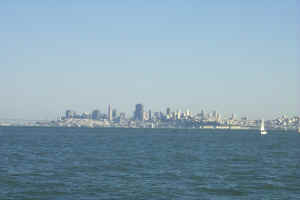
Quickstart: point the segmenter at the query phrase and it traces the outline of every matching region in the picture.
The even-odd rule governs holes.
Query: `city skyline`
[[[131,111],[127,112],[122,111],[110,104],[107,105],[107,109],[101,110],[99,108],[95,108],[89,111],[79,111],[75,109],[68,109],[59,113],[57,117],[59,119],[62,117],[71,118],[68,117],[69,113],[77,114],[80,119],[83,114],[84,118],[98,119],[101,114],[100,118],[104,118],[112,122],[114,118],[120,115],[126,115],[127,118],[139,121],[144,121],[145,114],[150,116],[150,121],[152,113],[160,113],[164,115],[174,115],[174,113],[179,113],[184,114],[188,113],[189,116],[199,115],[206,116],[212,116],[216,119],[234,119],[241,120],[239,119],[260,120],[265,118],[261,116],[258,118],[251,118],[246,114],[242,115],[238,115],[234,112],[230,113],[222,113],[215,109],[207,110],[203,109],[196,111],[192,110],[188,108],[183,110],[181,107],[173,108],[169,106],[158,109],[160,110],[155,110],[149,107],[140,102],[135,104]],[[280,117],[300,117],[300,115],[288,113],[279,113],[275,116],[272,116],[269,120]]]
[[[120,112],[109,103],[106,111],[102,112],[98,109],[87,112],[77,112],[74,110],[66,110],[64,115],[58,116],[57,120],[47,121],[12,121],[0,122],[0,126],[19,126],[52,127],[70,127],[101,128],[105,127],[116,128],[160,128],[193,129],[198,129],[205,130],[209,129],[228,130],[256,130],[260,127],[265,127],[264,118],[256,119],[249,119],[248,116],[244,116],[240,117],[233,113],[232,113],[230,117],[224,116],[216,110],[209,112],[203,110],[199,113],[188,110],[183,111],[179,109],[173,110],[168,107],[163,111],[152,111],[151,109],[147,110],[143,104],[137,103],[134,108],[132,116],[122,112]],[[283,115],[272,119],[266,120],[266,127],[270,130],[299,131],[300,125],[300,116],[289,116]]]
[[[38,2],[30,0],[25,2],[18,1],[0,2],[0,36],[0,59],[1,72],[0,87],[1,94],[0,103],[0,119],[15,118],[21,119],[50,120],[56,119],[57,114],[67,109],[74,109],[80,112],[90,111],[97,109],[104,111],[109,103],[121,111],[131,114],[136,103],[140,102],[146,105],[146,110],[159,111],[168,107],[172,109],[189,109],[194,112],[217,110],[227,116],[234,113],[238,116],[247,116],[252,119],[264,118],[268,119],[283,115],[300,115],[300,103],[299,18],[299,3],[293,0],[281,2],[263,1],[240,2],[232,1],[211,1],[201,2],[197,1],[147,2],[134,1],[124,2],[93,1],[83,3],[79,1],[68,2]]]
[[[82,115],[99,115],[99,113],[104,114],[107,118],[112,119],[114,112],[119,114],[122,113],[131,118],[135,119],[136,105],[143,105],[142,112],[148,112],[150,111],[155,112],[159,112],[167,114],[169,110],[170,113],[175,112],[190,112],[193,114],[199,114],[203,112],[207,113],[212,113],[216,112],[222,116],[226,118],[230,118],[234,115],[236,118],[240,119],[246,117],[252,120],[258,120],[263,118],[266,119],[273,119],[277,117],[286,116],[291,117],[296,116],[300,116],[297,112],[288,112],[280,111],[274,115],[266,116],[268,115],[258,115],[254,116],[240,110],[236,111],[238,112],[230,111],[224,112],[224,111],[212,108],[207,109],[207,108],[202,107],[195,110],[189,108],[191,107],[183,106],[175,106],[171,104],[158,108],[153,109],[153,108],[140,102],[135,104],[130,104],[131,108],[127,110],[123,110],[116,106],[109,103],[105,105],[97,106],[89,106],[88,109],[84,109],[80,106],[76,107],[68,107],[63,110],[58,111],[53,117],[32,118],[12,117],[0,117],[0,120],[24,120],[33,121],[38,120],[36,121],[43,120],[56,120],[56,119],[66,115],[66,111],[70,111]]]

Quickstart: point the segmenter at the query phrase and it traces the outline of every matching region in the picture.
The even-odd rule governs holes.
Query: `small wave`
[[[200,189],[204,192],[206,192],[210,194],[220,195],[224,196],[222,195],[231,196],[246,196],[248,193],[239,189],[233,188],[219,188],[207,187],[203,187]]]

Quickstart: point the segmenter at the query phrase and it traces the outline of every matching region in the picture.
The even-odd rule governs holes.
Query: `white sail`
[[[264,128],[264,119],[262,119],[261,122],[261,126],[260,130],[262,131],[266,130]]]
[[[262,119],[261,122],[261,126],[260,131],[261,135],[263,135],[267,134],[267,132],[264,127],[264,119]]]

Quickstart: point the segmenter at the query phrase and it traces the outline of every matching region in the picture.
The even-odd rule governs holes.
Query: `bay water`
[[[201,199],[205,200],[216,199],[224,200],[239,199],[253,200],[258,199],[300,199],[300,134],[291,132],[271,132],[267,135],[262,136],[254,131],[179,130],[169,129],[133,129],[101,128],[96,129],[80,128],[40,128],[18,127],[0,127],[0,199],[11,200],[44,200],[49,199],[66,200],[80,199],[84,200],[101,199],[116,199],[129,200],[140,199],[167,200],[172,199],[185,200]]]

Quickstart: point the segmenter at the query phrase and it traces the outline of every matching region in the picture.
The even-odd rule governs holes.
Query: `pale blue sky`
[[[239,1],[231,0],[226,1],[216,0],[212,1],[182,0],[165,1],[161,0],[143,1],[63,1],[16,1],[0,1],[0,8],[0,118],[49,119],[55,119],[58,114],[70,109],[81,111],[90,111],[95,108],[105,111],[109,102],[120,111],[132,113],[135,103],[142,102],[148,108],[158,111],[167,107],[184,109],[188,108],[194,112],[198,112],[202,109],[210,111],[215,109],[224,114],[236,113],[239,117],[247,115],[251,118],[271,118],[283,113],[300,115],[300,28],[299,1],[295,0],[278,1],[268,0]]]

